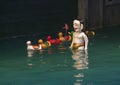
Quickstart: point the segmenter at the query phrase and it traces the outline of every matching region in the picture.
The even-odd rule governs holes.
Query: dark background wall
[[[120,0],[78,0],[78,19],[79,17],[82,21],[83,19],[85,23],[85,27],[88,29],[96,29],[100,28],[101,30],[101,28],[118,27],[119,29],[120,25]]]
[[[104,11],[103,9],[104,13],[104,16],[103,14],[104,21],[103,25],[106,26],[111,26],[112,25],[113,26],[120,25],[120,0],[105,0],[104,3]]]
[[[74,18],[77,18],[77,0],[11,0],[3,0],[1,1],[0,2],[1,7],[0,18],[0,37],[7,36],[16,35],[27,34],[36,33],[40,33],[56,31],[60,30],[64,25],[65,22],[69,24],[73,24],[71,23]]]
[[[89,28],[92,28],[92,27],[98,27],[100,23],[100,19],[103,18],[103,16],[100,17],[101,12],[100,9],[103,9],[102,5],[100,4],[100,1],[102,1],[102,0],[88,0],[88,23],[87,23]],[[102,4],[103,4],[103,3]]]
[[[90,27],[98,27],[96,28],[111,27],[120,26],[120,0],[88,0],[88,21],[87,25]]]
[[[94,27],[101,28],[107,26],[115,26],[120,25],[120,0],[11,0],[1,0],[0,3],[0,37],[6,36],[17,35],[27,34],[42,33],[48,33],[61,30],[64,25],[64,23],[68,23],[71,29],[72,27],[72,23],[73,19],[78,18],[83,19],[81,20],[86,20],[86,25],[90,28]]]

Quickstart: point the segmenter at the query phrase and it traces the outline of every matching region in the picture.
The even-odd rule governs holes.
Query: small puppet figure
[[[83,50],[87,50],[88,48],[88,39],[87,35],[83,32],[82,31],[83,27],[83,23],[82,25],[79,20],[74,20],[73,23],[73,27],[75,32],[73,33],[73,37],[72,42],[70,46],[70,48],[75,49]]]
[[[41,49],[41,45],[33,45],[32,46],[31,41],[28,41],[26,42],[27,46],[27,50],[40,50]]]

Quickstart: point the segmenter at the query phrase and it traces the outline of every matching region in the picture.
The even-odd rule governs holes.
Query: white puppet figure
[[[75,49],[83,50],[87,50],[88,48],[88,39],[87,35],[83,32],[82,31],[83,27],[83,23],[82,25],[79,20],[74,20],[73,23],[73,27],[75,32],[73,34],[73,38],[72,42],[70,46],[70,48]]]
[[[33,45],[32,46],[31,41],[28,41],[26,42],[27,46],[27,50],[40,50],[41,49],[41,45]]]

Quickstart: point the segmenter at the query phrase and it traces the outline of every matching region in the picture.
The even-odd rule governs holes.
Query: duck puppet
[[[31,41],[28,41],[26,42],[27,46],[27,50],[38,50],[42,49],[42,48],[40,44],[38,45],[32,45]]]

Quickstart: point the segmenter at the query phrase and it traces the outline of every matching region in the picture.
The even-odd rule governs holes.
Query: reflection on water
[[[58,47],[58,52],[64,54],[66,52],[67,48],[65,45],[66,42],[63,42],[59,44]]]
[[[67,51],[67,47],[64,46],[64,44],[62,44],[52,47],[42,50],[36,51],[28,51],[27,64],[27,65],[29,68],[33,68],[35,66],[36,62],[37,62],[37,65],[39,62],[39,65],[36,66],[48,68],[50,69],[47,69],[47,72],[54,72],[58,71],[56,72],[60,71],[60,72],[64,71],[68,70],[66,71],[70,70],[72,71],[74,67],[76,69],[74,74],[72,74],[72,78],[76,79],[74,80],[73,81],[74,85],[84,85],[84,83],[86,75],[85,70],[89,69],[88,68],[88,63],[89,65],[88,59],[88,55],[87,51],[73,50],[72,51],[72,56],[70,55],[71,56],[73,61],[74,61],[72,65],[73,66],[71,69],[71,63],[68,58],[71,58],[67,56],[70,54],[66,52],[68,52],[70,51]],[[53,60],[58,59],[58,62],[57,60],[55,61]],[[35,60],[33,59],[36,59],[37,58],[37,61]],[[59,60],[60,58],[61,60],[61,61]],[[50,67],[45,67],[48,66]],[[36,55],[37,53],[37,56]]]
[[[29,50],[28,49],[27,54],[28,57],[32,57],[34,53],[34,51],[33,50]]]
[[[48,48],[39,50],[27,50],[27,65],[30,69],[31,68],[36,65],[34,64],[37,62],[41,64],[45,64],[46,62],[50,62],[49,61],[50,60],[52,59],[50,59],[47,61],[44,61],[44,57],[45,58],[48,56],[53,56],[57,54],[59,56],[64,56],[65,60],[64,58],[64,65],[66,61],[67,63],[66,59],[66,55],[65,57],[64,55],[67,49],[64,45],[64,43],[60,43],[62,44],[52,46]],[[35,60],[37,57],[37,61],[35,63]]]
[[[28,56],[27,61],[27,66],[30,68],[34,67],[33,66],[32,58],[34,54],[34,51],[32,50],[27,50],[27,58]]]
[[[35,57],[36,53],[39,53],[39,57],[40,63],[44,63],[43,60],[43,55],[42,55],[44,52],[44,50],[34,51],[36,50],[27,50],[27,66],[30,68],[32,68],[35,64],[34,60],[36,56]]]
[[[49,54],[53,54],[52,48],[48,48],[47,53]]]
[[[73,67],[75,67],[77,69],[88,69],[88,53],[84,51],[76,50],[72,50],[73,56],[72,54],[72,59],[75,60]]]
[[[74,85],[82,85],[83,81],[83,80],[85,76],[84,72],[81,71],[84,70],[88,69],[88,63],[89,65],[88,60],[88,55],[87,51],[73,50],[72,49],[73,56],[72,54],[72,58],[74,61],[73,66],[77,71],[78,69],[78,73],[72,76],[77,80],[74,82]]]

